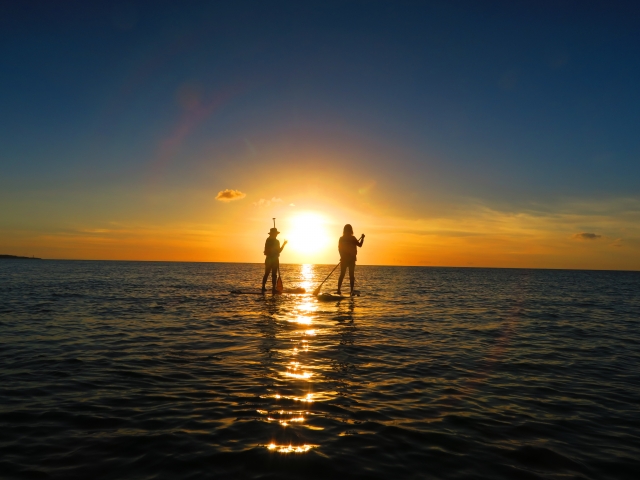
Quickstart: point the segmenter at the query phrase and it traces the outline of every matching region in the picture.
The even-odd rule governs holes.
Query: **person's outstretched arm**
[[[362,247],[364,242],[365,234],[362,234],[361,238],[358,242],[357,240],[357,245],[360,247]]]
[[[285,240],[282,246],[279,250],[280,254],[281,253],[288,242],[289,241]]]

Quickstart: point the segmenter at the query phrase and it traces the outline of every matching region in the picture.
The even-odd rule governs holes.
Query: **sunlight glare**
[[[317,253],[325,248],[329,245],[330,239],[325,227],[326,220],[318,214],[306,212],[308,213],[301,213],[293,217],[290,221],[290,230],[287,235],[291,249],[300,254],[308,254]]]

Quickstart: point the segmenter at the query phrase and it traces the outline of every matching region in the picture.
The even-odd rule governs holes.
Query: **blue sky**
[[[19,2],[1,7],[0,44],[3,72],[0,78],[0,179],[0,227],[7,239],[4,249],[40,245],[35,237],[93,222],[144,221],[152,218],[157,229],[176,221],[179,214],[201,223],[230,214],[214,201],[208,214],[184,199],[197,192],[238,188],[260,197],[305,200],[298,186],[314,192],[324,189],[319,177],[341,191],[375,184],[366,203],[345,199],[353,208],[418,222],[438,216],[453,219],[472,205],[503,213],[592,215],[606,210],[608,222],[589,218],[575,224],[576,233],[588,228],[615,242],[625,230],[631,246],[638,238],[625,226],[612,227],[617,214],[635,218],[639,201],[640,49],[640,6],[631,2],[260,2]],[[150,194],[169,200],[156,201],[165,218],[147,204]],[[323,208],[315,192],[313,208]],[[365,220],[374,229],[375,218]]]

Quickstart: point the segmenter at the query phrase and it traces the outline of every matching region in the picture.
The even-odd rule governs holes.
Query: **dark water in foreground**
[[[363,297],[335,302],[319,302],[309,296],[229,296],[230,288],[255,286],[261,274],[261,265],[35,261],[0,262],[0,475],[1,479],[49,478],[70,479],[342,478],[637,479],[640,471],[640,273],[436,268],[357,267]],[[332,266],[283,266],[285,285],[313,288]]]

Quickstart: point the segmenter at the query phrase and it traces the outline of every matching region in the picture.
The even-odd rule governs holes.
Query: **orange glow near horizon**
[[[119,260],[262,263],[264,243],[275,216],[281,239],[289,241],[280,258],[281,264],[305,264],[303,288],[314,288],[309,275],[312,264],[336,264],[339,260],[337,245],[344,223],[352,223],[357,236],[366,233],[366,243],[358,253],[358,265],[470,266],[491,267],[605,269],[640,270],[640,230],[638,226],[640,203],[625,201],[560,205],[562,212],[508,212],[471,204],[456,206],[429,204],[424,213],[379,204],[376,208],[375,191],[356,195],[369,195],[368,201],[348,196],[337,183],[318,176],[316,189],[294,185],[286,174],[280,184],[260,190],[234,181],[225,186],[237,188],[248,195],[240,200],[224,203],[215,200],[216,188],[181,204],[172,196],[156,196],[143,192],[119,197],[113,192],[102,192],[100,198],[109,204],[109,214],[93,211],[93,203],[72,195],[54,208],[37,195],[24,199],[16,209],[5,212],[11,226],[0,227],[0,254],[32,256],[50,259]],[[595,232],[591,237],[579,232]]]

